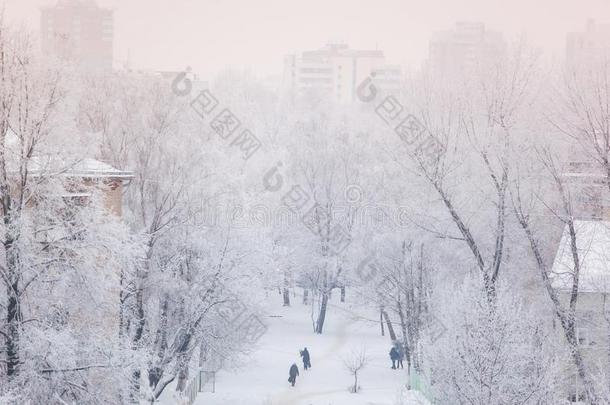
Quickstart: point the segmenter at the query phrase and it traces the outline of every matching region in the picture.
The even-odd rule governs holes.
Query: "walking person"
[[[308,349],[305,347],[300,353],[301,357],[302,357],[304,369],[307,370],[312,367],[311,366],[310,355]]]
[[[390,358],[392,362],[392,369],[396,369],[396,362],[398,361],[399,355],[397,349],[396,351],[396,347],[392,347],[389,353]]]
[[[397,368],[399,368],[404,369],[403,362],[405,356],[403,346],[399,344],[397,344],[396,347],[398,354],[397,364]]]
[[[299,376],[299,371],[297,365],[294,363],[293,363],[289,371],[289,377],[288,382],[291,383],[291,386],[294,387],[296,382],[296,377]]]

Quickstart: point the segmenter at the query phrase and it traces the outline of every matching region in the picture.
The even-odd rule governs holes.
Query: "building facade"
[[[438,74],[468,72],[480,65],[495,59],[506,52],[506,44],[501,33],[487,29],[483,23],[477,22],[458,22],[453,29],[435,33],[429,43],[429,57],[425,64],[425,69]]]
[[[284,91],[296,97],[305,96],[310,93],[328,97],[332,100],[341,103],[349,103],[357,100],[356,93],[358,86],[371,74],[375,84],[381,91],[390,92],[395,92],[400,89],[402,82],[402,71],[400,67],[386,65],[384,53],[380,50],[351,50],[347,44],[328,44],[324,47],[317,50],[303,52],[301,56],[289,55],[285,57],[284,66],[283,87]]]
[[[76,63],[88,69],[95,70],[111,70],[113,63],[113,14],[112,10],[101,8],[92,0],[59,0],[55,6],[42,8],[40,22],[42,46],[44,54],[55,56],[62,60]]]
[[[602,172],[598,164],[590,159],[589,161],[584,160],[569,160],[565,166],[565,170],[562,174],[562,179],[569,190],[571,195],[572,213],[575,218],[582,220],[610,220],[610,189],[608,186],[608,176]]]
[[[576,136],[570,142],[563,177],[572,192],[574,215],[580,219],[610,220],[610,189],[608,185],[609,177],[605,167],[603,156],[605,152],[604,144],[608,136],[601,121],[583,122],[578,116],[575,120],[577,127],[582,125],[582,130],[575,130]],[[604,86],[605,69],[610,58],[610,24],[601,24],[589,19],[583,32],[568,32],[566,40],[566,69],[574,97],[582,97],[583,108],[591,108],[591,113],[603,117],[603,104],[598,104],[595,91]],[[579,114],[585,115],[579,110]]]
[[[70,163],[54,158],[39,158],[33,157],[28,164],[28,175],[34,178],[44,178],[61,177],[64,190],[59,196],[65,201],[73,202],[75,206],[84,205],[89,202],[94,193],[99,192],[102,199],[103,207],[109,213],[121,219],[123,212],[123,198],[124,188],[134,177],[132,172],[117,169],[107,163],[91,158],[86,158]]]
[[[610,221],[578,220],[573,223],[576,239],[576,249],[579,255],[578,292],[578,302],[575,315],[577,323],[575,334],[586,367],[596,380],[607,378],[610,374]],[[571,296],[573,281],[576,274],[569,230],[566,225],[554,259],[551,275],[552,285],[564,307],[568,309]],[[562,366],[565,382],[563,386],[565,396],[569,402],[585,404],[585,395],[583,387],[567,347],[564,356],[565,362]],[[557,320],[552,323],[560,341],[565,341],[562,327]],[[554,315],[548,315],[555,320]]]
[[[569,67],[574,67],[580,65],[586,64],[600,58],[607,60],[610,58],[610,23],[600,24],[593,20],[589,20],[586,25],[584,31],[567,33],[566,42],[566,61]]]
[[[120,218],[123,213],[123,194],[125,185],[134,177],[132,172],[117,169],[106,163],[91,158],[87,158],[80,161],[66,172],[65,176],[71,179],[72,189],[66,197],[75,196],[75,198],[89,198],[92,189],[95,188],[102,192],[104,208],[110,213]]]

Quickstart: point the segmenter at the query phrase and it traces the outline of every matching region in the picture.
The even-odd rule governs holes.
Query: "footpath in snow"
[[[391,345],[389,338],[380,336],[379,324],[362,318],[374,319],[374,314],[359,313],[347,303],[341,304],[333,295],[333,303],[328,312],[323,335],[317,335],[312,332],[311,307],[301,304],[301,299],[294,299],[291,307],[282,307],[280,296],[270,295],[265,320],[269,328],[266,334],[260,339],[254,352],[240,364],[229,364],[216,375],[216,393],[200,393],[196,405],[395,405],[407,379],[406,370],[392,370],[388,354]],[[360,393],[355,394],[349,393],[348,388],[354,379],[345,368],[343,358],[348,358],[350,353],[366,348],[368,363],[359,374]],[[294,388],[287,381],[289,368],[293,362],[298,364],[300,375]],[[312,369],[304,371],[299,350],[306,346],[311,354]],[[427,404],[425,400],[415,392],[408,392],[404,405]]]

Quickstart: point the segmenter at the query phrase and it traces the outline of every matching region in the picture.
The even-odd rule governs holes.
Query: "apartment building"
[[[59,0],[53,7],[44,7],[41,11],[40,27],[41,31],[42,49],[45,54],[55,56],[62,60],[72,62],[91,70],[111,70],[113,65],[113,10],[98,7],[94,0]]]
[[[587,370],[597,376],[608,375],[610,371],[610,309],[610,221],[578,220],[574,223],[576,239],[576,247],[579,257],[579,293],[576,314],[577,327],[575,333]],[[565,308],[569,307],[575,270],[569,229],[566,225],[556,253],[551,274],[552,284]],[[567,350],[564,354],[565,362],[563,368],[566,381],[564,387],[566,399],[571,402],[584,404],[585,394],[573,362]],[[560,341],[565,340],[562,326],[555,320],[554,327]]]
[[[571,32],[567,34],[566,43],[566,61],[569,67],[581,66],[593,62],[597,59],[603,58],[607,61],[610,57],[610,23],[598,23],[592,19],[587,22],[584,30],[579,32]]]
[[[572,191],[575,215],[580,219],[610,220],[610,190],[608,186],[608,176],[603,167],[603,146],[608,134],[604,134],[603,123],[597,128],[596,123],[601,122],[593,119],[595,131],[586,124],[588,130],[572,140],[564,170],[564,178]],[[566,40],[566,69],[570,80],[575,80],[572,84],[575,97],[583,97],[583,107],[590,106],[592,114],[603,114],[603,104],[598,105],[595,91],[604,86],[603,75],[597,74],[607,68],[607,63],[610,59],[610,24],[600,24],[590,19],[582,32],[568,32]]]
[[[352,49],[346,44],[331,43],[318,50],[306,51],[299,56],[295,54],[286,56],[284,62],[283,90],[295,97],[300,97],[312,94],[325,96],[339,103],[350,103],[357,100],[356,90],[361,82],[371,75],[378,89],[385,92],[396,92],[400,90],[402,79],[402,71],[400,67],[387,65],[383,51],[379,50],[358,50]]]
[[[429,56],[425,64],[425,69],[437,74],[456,73],[468,72],[487,62],[495,59],[506,52],[506,44],[501,33],[487,29],[482,22],[458,22],[453,29],[435,33],[429,43]]]

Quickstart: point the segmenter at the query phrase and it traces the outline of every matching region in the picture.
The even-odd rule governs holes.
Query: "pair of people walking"
[[[291,386],[294,387],[296,383],[296,377],[299,376],[299,370],[297,364],[293,363],[289,371],[289,377],[288,382],[291,383]],[[311,366],[310,355],[308,350],[306,347],[300,351],[300,355],[302,358],[304,370],[308,370]]]
[[[396,345],[392,347],[389,353],[390,358],[392,362],[392,369],[404,368],[403,364],[404,356],[404,352],[402,346],[398,344],[396,344]]]

